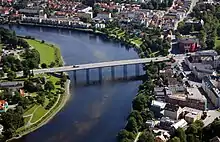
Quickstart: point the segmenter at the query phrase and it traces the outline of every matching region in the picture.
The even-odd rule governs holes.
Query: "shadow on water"
[[[90,80],[89,82],[85,81],[79,81],[73,82],[73,85],[76,87],[89,86],[96,85],[107,84],[105,83],[111,84],[123,82],[134,81],[138,81],[143,80],[144,76],[145,75],[142,75],[138,76],[131,76],[126,78],[122,77],[117,77],[113,79],[114,78],[106,78],[100,81],[101,80]]]

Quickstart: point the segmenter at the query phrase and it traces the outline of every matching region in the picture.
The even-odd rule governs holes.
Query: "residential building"
[[[179,46],[179,50],[183,53],[193,52],[197,51],[198,47],[198,44],[196,40],[191,38],[183,38],[185,39],[180,39],[178,42]]]
[[[145,123],[146,126],[150,128],[154,128],[155,126],[155,121],[153,120],[147,120]]]
[[[12,82],[1,82],[0,84],[0,88],[6,88],[15,89],[19,89],[24,87],[24,81],[14,81]]]
[[[196,120],[200,120],[202,116],[203,112],[203,111],[197,109],[186,107],[184,107],[183,110],[183,115],[186,121],[189,123],[195,122]]]
[[[167,103],[176,104],[182,107],[188,106],[189,107],[201,110],[206,110],[207,108],[207,99],[201,93],[198,89],[197,87],[187,87],[186,86],[185,91],[177,92],[172,92],[172,94],[168,95],[165,96],[165,100]]]
[[[0,100],[0,112],[6,112],[8,108],[8,102],[4,100]]]
[[[202,87],[203,89],[206,93],[209,98],[216,108],[220,107],[220,92],[218,88],[214,85],[211,79],[211,78],[206,76],[206,78],[205,76],[202,80]]]
[[[151,108],[150,108],[152,112],[154,112],[155,117],[160,117],[164,114],[164,110],[166,103],[165,103],[161,101],[159,101],[153,100],[151,106]]]
[[[101,19],[108,20],[112,18],[112,16],[110,12],[109,12],[101,12],[97,14],[96,18],[100,19],[103,20]]]
[[[186,127],[188,123],[183,119],[182,119],[177,122],[171,125],[170,133],[171,131],[171,133],[175,132],[176,129],[185,127],[185,125]]]
[[[164,109],[164,115],[165,117],[169,117],[169,118],[174,120],[178,120],[179,117],[182,112],[182,108],[179,106],[175,104],[173,104],[167,103]]]
[[[176,122],[175,121],[170,119],[169,117],[163,117],[160,119],[159,128],[167,130],[169,130],[171,126],[172,125]]]

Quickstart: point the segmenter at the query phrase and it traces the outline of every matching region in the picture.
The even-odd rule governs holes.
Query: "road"
[[[204,127],[212,123],[216,118],[220,117],[220,112],[219,112],[215,110],[209,110],[207,113],[207,117],[203,120],[204,126]]]
[[[157,62],[168,61],[171,59],[167,56],[168,57],[160,57],[150,58],[134,59],[126,60],[112,61],[104,62],[94,63],[84,64],[74,65],[76,67],[73,67],[73,65],[70,66],[57,67],[53,68],[39,69],[34,69],[33,72],[34,75],[38,74],[47,73],[64,72],[73,71],[82,70],[98,68],[110,67],[119,66],[130,65],[139,64],[150,63],[151,61],[153,62]],[[19,77],[23,76],[23,72],[21,71],[16,73],[17,77]]]

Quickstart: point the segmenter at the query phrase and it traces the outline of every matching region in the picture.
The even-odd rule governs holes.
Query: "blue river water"
[[[62,110],[47,124],[35,131],[17,140],[13,140],[16,142],[116,142],[115,138],[119,130],[123,128],[126,122],[126,119],[131,109],[132,100],[136,94],[139,85],[142,81],[115,81],[98,83],[91,85],[83,85],[86,79],[85,71],[77,71],[77,81],[82,82],[82,85],[75,85],[71,84],[71,98]],[[58,45],[60,47],[62,55],[66,65],[71,65],[83,63],[88,63],[104,61],[139,58],[133,49],[126,50],[120,43],[107,40],[92,34],[74,31],[55,29],[50,28],[14,26],[12,28],[17,34],[26,36],[27,35]],[[90,72],[90,79],[94,81],[98,80],[98,70],[93,68]],[[110,68],[105,68],[102,70],[104,79],[108,80],[111,76]],[[115,67],[115,76],[119,77],[123,76],[123,67]],[[135,66],[128,66],[128,75],[131,76],[135,75]],[[72,83],[73,81],[73,76],[70,71],[69,75]],[[141,68],[140,72],[144,72]],[[46,48],[44,52],[47,52]]]

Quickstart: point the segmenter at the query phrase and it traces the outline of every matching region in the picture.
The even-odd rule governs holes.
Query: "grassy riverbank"
[[[62,86],[56,83],[60,81],[60,78],[47,74],[41,74],[39,75],[34,76],[34,78],[44,78],[48,81],[51,81],[54,85],[55,89],[50,92],[49,96],[47,95],[45,99],[45,101],[43,105],[37,104],[35,103],[26,109],[23,115],[25,123],[25,125],[17,130],[15,134],[17,136],[22,136],[34,131],[39,128],[45,124],[56,115],[59,111],[66,103],[66,102],[69,98],[69,88],[70,82],[68,79],[64,86],[66,87],[64,93],[58,93],[56,92],[60,92],[65,89],[64,88],[60,87]],[[35,49],[40,53],[40,57],[41,63],[45,63],[48,65],[52,62],[56,61],[56,66],[64,64],[63,63],[59,48],[51,44],[45,43],[41,41],[37,40],[29,39],[25,39],[31,46],[31,47]],[[38,92],[34,92],[29,94],[34,97],[38,95]],[[47,107],[50,102],[53,104],[51,108],[47,109]]]
[[[52,63],[50,62],[55,62],[56,64],[56,66],[61,66],[63,64],[61,55],[60,51],[58,47],[52,44],[46,43],[43,41],[43,42],[38,40],[30,39],[25,39],[28,43],[30,45],[37,50],[40,54],[40,63],[43,64],[41,63],[46,63],[48,65]]]

